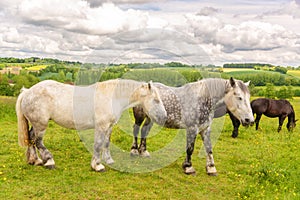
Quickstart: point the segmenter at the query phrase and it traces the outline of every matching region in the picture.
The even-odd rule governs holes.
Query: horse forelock
[[[243,82],[239,80],[236,81],[240,89],[245,93],[250,93],[248,86]]]

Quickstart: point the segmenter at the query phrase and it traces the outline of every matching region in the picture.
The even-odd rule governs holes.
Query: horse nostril
[[[246,123],[250,123],[250,119],[246,118],[245,121]]]

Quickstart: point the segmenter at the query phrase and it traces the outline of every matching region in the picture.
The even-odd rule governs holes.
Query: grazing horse
[[[182,165],[183,169],[186,174],[192,174],[196,172],[192,166],[191,157],[194,150],[195,139],[198,133],[200,133],[204,144],[207,155],[206,170],[209,175],[216,175],[217,173],[214,162],[210,137],[210,128],[214,115],[214,111],[220,104],[225,104],[229,111],[244,125],[248,125],[254,122],[254,120],[250,105],[250,94],[248,88],[248,84],[246,84],[241,81],[230,78],[230,80],[218,79],[204,79],[200,81],[192,83],[189,83],[181,87],[171,87],[158,83],[153,83],[158,89],[163,103],[167,112],[167,121],[161,125],[168,128],[181,129],[186,129],[186,158]],[[134,107],[134,115],[136,119],[133,132],[134,136],[134,141],[131,150],[131,155],[136,155],[140,153],[143,156],[149,156],[149,154],[146,150],[146,138],[153,124],[151,120],[143,110],[138,107]],[[141,134],[141,143],[138,149],[137,138],[140,126],[146,117],[146,120],[142,128]]]
[[[18,97],[16,105],[16,110],[18,121],[18,126],[19,144],[22,146],[27,146],[27,160],[29,164],[42,165],[49,168],[53,168],[55,164],[53,157],[49,150],[43,145],[43,137],[47,127],[48,121],[52,120],[62,127],[79,130],[95,129],[94,144],[94,151],[91,163],[91,167],[96,171],[104,171],[105,167],[101,163],[100,153],[102,153],[102,158],[108,165],[114,162],[110,154],[109,146],[112,127],[119,119],[123,111],[128,108],[141,105],[149,117],[158,123],[163,123],[166,119],[166,111],[155,86],[151,83],[145,83],[129,80],[125,80],[117,79],[93,84],[93,85],[81,87],[64,84],[52,80],[43,81],[33,86],[29,89],[24,89]],[[38,156],[36,149],[40,152],[41,160]],[[29,121],[33,127],[29,130]]]
[[[256,125],[256,130],[258,130],[259,124],[262,114],[266,115],[265,116],[273,118],[278,117],[279,121],[278,131],[279,133],[281,129],[284,121],[287,116],[288,118],[288,122],[286,128],[287,126],[288,131],[292,131],[295,126],[296,126],[295,113],[293,107],[288,100],[276,100],[265,98],[259,98],[257,99],[256,99],[251,102],[251,107],[254,115],[255,113],[256,117],[255,121]]]

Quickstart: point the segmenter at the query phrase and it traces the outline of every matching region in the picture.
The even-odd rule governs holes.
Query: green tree
[[[60,82],[65,82],[66,78],[66,76],[63,70],[60,70],[57,76],[57,80]]]
[[[29,88],[33,85],[39,82],[39,79],[36,77],[30,74],[24,74],[26,75],[21,74],[23,75],[14,76],[12,80],[13,80],[14,84],[13,89],[13,95],[16,96],[19,94],[22,87]]]
[[[287,86],[289,87],[284,86],[282,87],[281,87],[277,93],[277,98],[282,99],[292,99],[294,94],[294,90],[293,92],[292,86]]]
[[[268,98],[273,98],[273,100],[276,96],[276,93],[274,85],[271,83],[267,83],[266,86],[264,93],[265,97]]]

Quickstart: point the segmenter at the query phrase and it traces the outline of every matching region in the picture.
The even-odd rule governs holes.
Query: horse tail
[[[16,111],[18,123],[18,137],[19,145],[24,147],[29,145],[29,126],[28,121],[24,115],[21,108],[21,103],[25,94],[27,89],[23,88],[22,87],[21,92],[17,99],[16,106]]]

